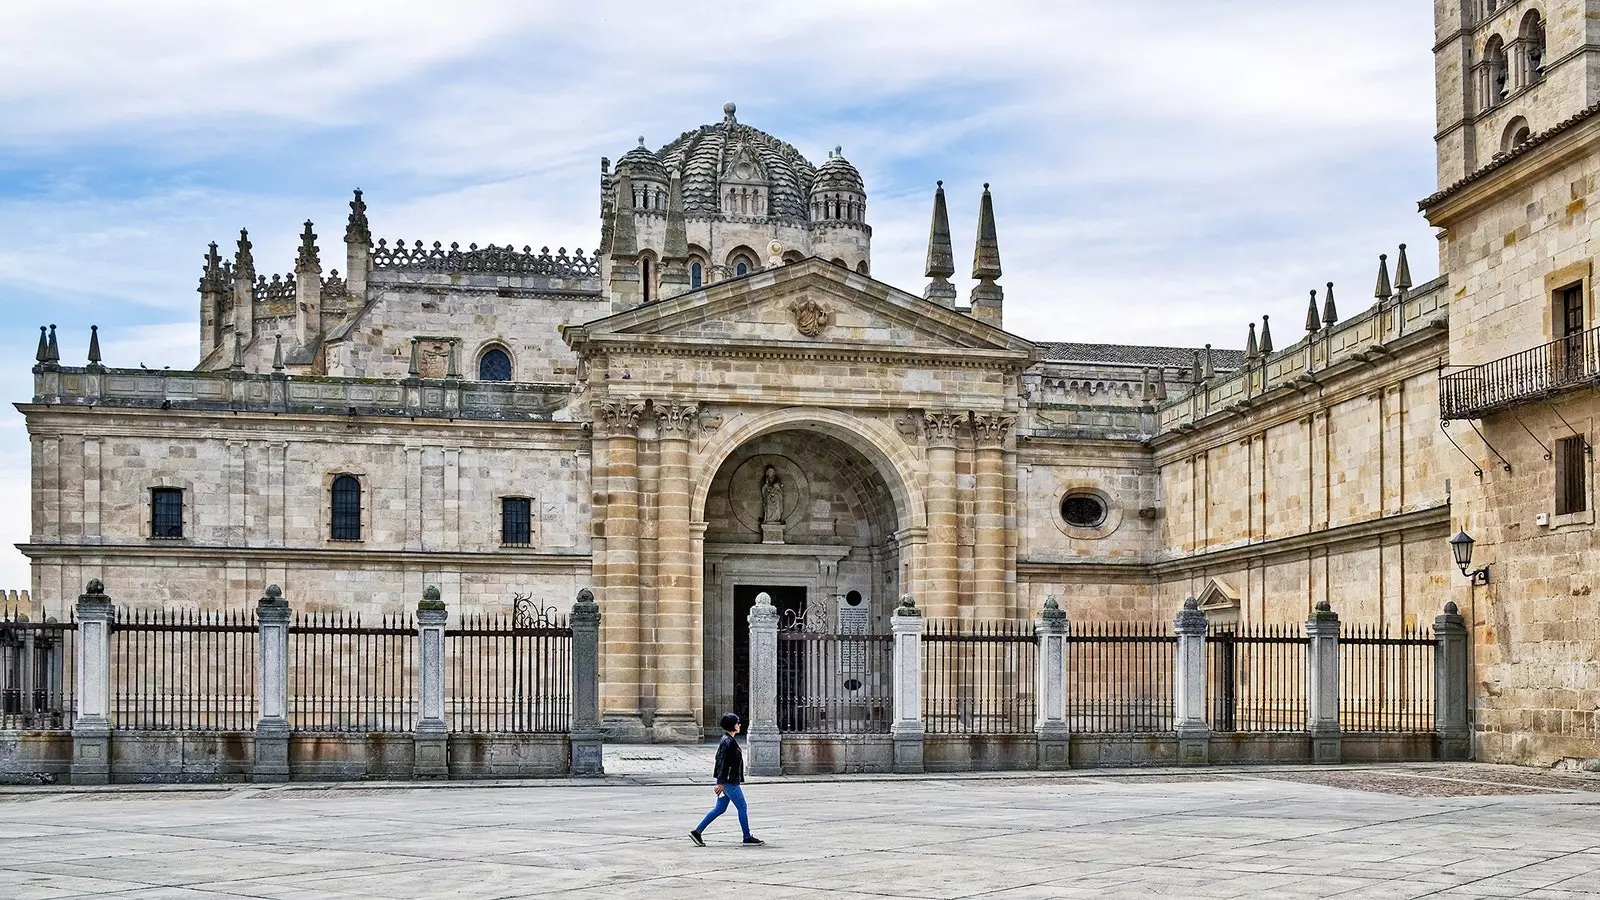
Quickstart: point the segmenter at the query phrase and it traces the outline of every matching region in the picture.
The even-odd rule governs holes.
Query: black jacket
[[[741,748],[732,734],[725,734],[719,744],[716,755],[714,773],[716,784],[741,784],[743,780],[744,768]]]

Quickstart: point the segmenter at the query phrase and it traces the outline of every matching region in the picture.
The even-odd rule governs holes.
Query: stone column
[[[289,746],[291,726],[287,718],[288,690],[288,630],[291,618],[290,606],[278,585],[270,584],[257,606],[259,713],[254,740],[254,759],[250,777],[252,782],[283,782],[289,779]]]
[[[745,726],[751,758],[751,775],[781,775],[781,738],[777,722],[777,644],[778,618],[769,593],[758,593],[748,618],[749,636],[749,721]]]
[[[77,631],[77,656],[76,711],[72,729],[73,743],[71,778],[74,785],[107,784],[110,776],[110,642],[114,619],[114,609],[100,579],[91,579],[76,604]]]
[[[974,615],[976,619],[997,619],[1006,617],[1005,550],[1004,456],[1007,436],[1015,417],[995,415],[982,415],[972,418],[976,437],[975,478],[974,578],[975,582]]]
[[[602,749],[604,736],[599,723],[599,642],[601,615],[591,590],[583,589],[578,592],[571,616],[572,642],[571,649],[572,699],[573,709],[570,730],[571,758],[571,775],[597,776],[604,774]]]
[[[1070,731],[1066,718],[1065,680],[1066,676],[1065,643],[1067,619],[1054,596],[1048,597],[1036,623],[1038,684],[1036,688],[1037,714],[1038,766],[1045,770],[1060,770],[1070,768]]]
[[[1209,760],[1210,729],[1206,717],[1206,654],[1205,641],[1207,621],[1195,597],[1188,597],[1174,619],[1174,632],[1177,638],[1174,693],[1175,703],[1175,727],[1180,765],[1205,765]]]
[[[929,411],[924,418],[929,478],[927,500],[928,531],[924,602],[931,617],[950,618],[956,615],[958,600],[956,446],[958,435],[965,423],[965,417],[954,413]]]
[[[1308,648],[1308,723],[1312,744],[1312,762],[1317,763],[1340,763],[1342,758],[1341,735],[1339,716],[1340,691],[1339,678],[1339,619],[1327,601],[1318,601],[1305,627],[1310,642]]]
[[[1471,758],[1471,736],[1469,718],[1469,695],[1470,673],[1468,666],[1468,635],[1464,617],[1460,615],[1455,602],[1447,602],[1441,615],[1435,618],[1434,698],[1435,708],[1436,757],[1441,760],[1466,760]]]
[[[891,727],[893,746],[893,770],[899,773],[920,773],[924,771],[924,727],[922,719],[922,673],[920,643],[924,622],[912,596],[908,594],[901,597],[899,605],[891,619],[891,629],[893,637],[893,720]]]
[[[660,703],[653,722],[655,740],[697,742],[700,738],[699,713],[703,699],[702,634],[697,598],[693,594],[695,579],[690,522],[689,439],[700,409],[696,403],[662,402],[655,406],[660,444],[657,544],[658,552],[656,624],[659,683],[654,687]]]
[[[418,684],[420,699],[420,714],[415,725],[413,778],[420,779],[448,778],[448,727],[445,720],[444,699],[444,634],[447,618],[447,611],[437,586],[428,585],[416,609]]]
[[[644,408],[640,401],[616,400],[599,403],[597,421],[605,436],[607,461],[607,486],[605,523],[604,602],[602,722],[610,738],[622,741],[646,741],[649,737],[640,715],[641,664],[640,549],[637,425]]]

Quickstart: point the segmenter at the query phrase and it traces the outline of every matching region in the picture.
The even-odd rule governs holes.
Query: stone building
[[[737,120],[736,109],[653,152],[642,144],[600,170],[601,252],[375,241],[359,191],[345,227],[345,276],[323,270],[319,237],[307,222],[292,273],[260,275],[243,232],[229,261],[212,245],[201,281],[200,364],[187,372],[106,369],[93,342],[85,366],[63,366],[56,334],[41,330],[34,399],[21,405],[33,441],[33,596],[59,605],[95,576],[128,602],[182,606],[240,605],[278,582],[301,608],[396,612],[437,583],[457,611],[500,610],[518,593],[560,604],[588,585],[603,604],[603,716],[614,737],[693,740],[742,696],[745,610],[763,589],[790,611],[819,596],[866,609],[878,622],[909,591],[930,617],[1029,618],[1053,595],[1076,621],[1164,621],[1191,594],[1214,621],[1293,622],[1325,599],[1348,620],[1402,627],[1429,622],[1448,600],[1469,611],[1476,642],[1476,748],[1482,758],[1535,762],[1600,757],[1600,634],[1589,587],[1595,567],[1591,465],[1596,347],[1590,324],[1587,206],[1596,190],[1600,59],[1585,35],[1600,0],[1439,0],[1439,188],[1422,209],[1441,230],[1441,278],[1413,285],[1405,249],[1381,260],[1373,303],[1344,316],[1329,286],[1310,295],[1304,324],[1248,326],[1244,351],[1037,342],[1006,332],[994,198],[984,186],[968,297],[962,301],[942,184],[933,197],[925,286],[916,294],[873,280],[864,182],[838,149],[815,167],[795,148]],[[1448,538],[1469,529],[1492,576],[1479,586],[1456,569]]]

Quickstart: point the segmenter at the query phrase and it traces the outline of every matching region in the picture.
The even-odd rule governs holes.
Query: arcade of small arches
[[[1499,33],[1490,34],[1482,43],[1477,63],[1474,67],[1479,111],[1487,111],[1501,104],[1517,93],[1540,82],[1544,77],[1547,48],[1545,20],[1539,9],[1530,9],[1522,18],[1515,36],[1509,40]],[[1485,14],[1493,14],[1497,8],[1493,0],[1489,0]]]

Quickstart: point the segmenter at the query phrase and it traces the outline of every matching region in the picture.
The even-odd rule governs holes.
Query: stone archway
[[[727,709],[737,709],[742,700],[745,669],[743,619],[757,590],[767,590],[782,606],[852,599],[878,623],[892,610],[913,553],[904,525],[914,504],[898,499],[911,496],[897,468],[880,463],[888,454],[867,452],[873,441],[851,430],[853,441],[837,435],[839,424],[807,421],[738,429],[743,440],[718,456],[710,475],[697,481],[695,509],[701,514],[703,661],[704,722],[712,722]],[[763,523],[762,484],[770,475],[781,491],[781,502],[764,505],[782,521]]]

